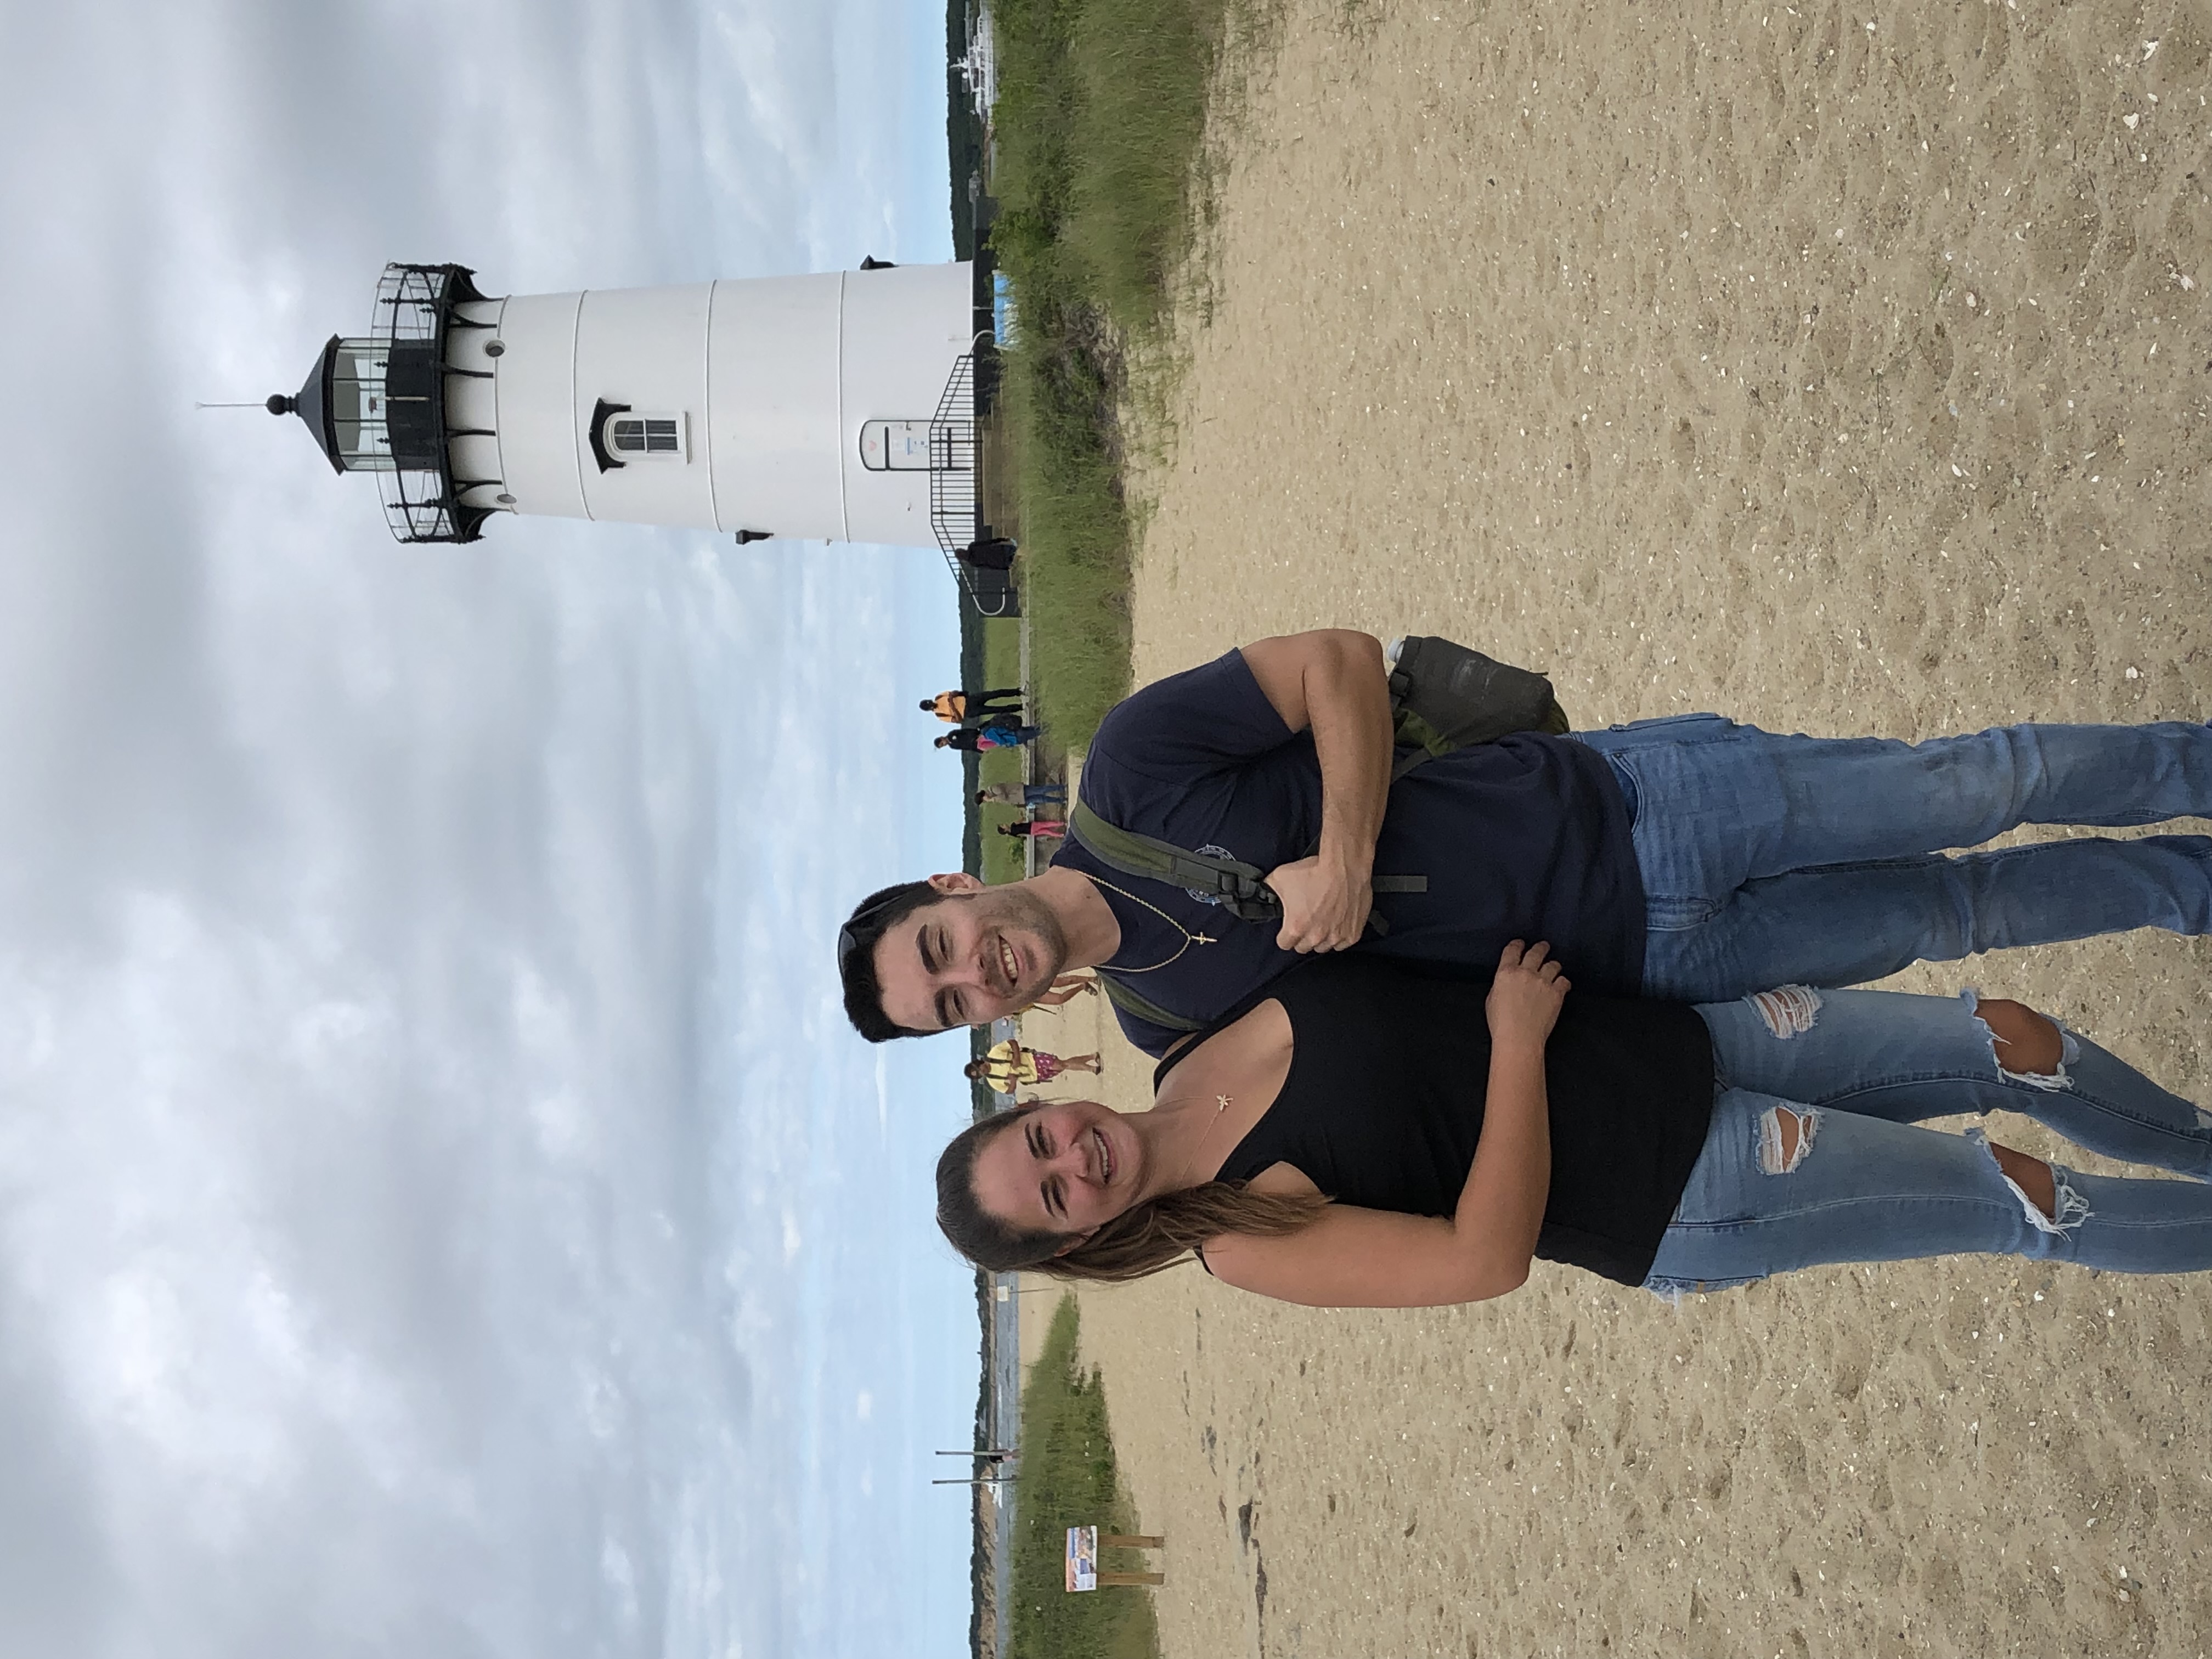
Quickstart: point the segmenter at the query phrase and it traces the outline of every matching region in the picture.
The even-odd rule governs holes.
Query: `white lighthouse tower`
[[[775,536],[956,549],[975,538],[973,354],[978,320],[971,264],[896,266],[872,262],[858,271],[500,298],[483,295],[465,266],[389,264],[366,333],[330,339],[297,395],[269,398],[271,413],[300,415],[336,471],[375,473],[392,532],[404,542],[472,542],[496,514],[526,514],[720,530],[749,541]]]

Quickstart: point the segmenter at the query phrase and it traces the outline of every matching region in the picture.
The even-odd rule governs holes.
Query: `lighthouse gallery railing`
[[[419,265],[388,264],[379,283],[373,332],[384,349],[392,467],[377,472],[387,525],[401,543],[474,542],[490,513],[463,503],[452,471],[446,403],[447,379],[456,375],[491,378],[482,371],[453,368],[447,363],[447,337],[460,304],[485,298],[475,287],[471,270],[457,264]]]

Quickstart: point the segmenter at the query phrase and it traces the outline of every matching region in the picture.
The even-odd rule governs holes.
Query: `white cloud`
[[[383,259],[458,258],[524,291],[942,252],[868,246],[886,223],[929,224],[942,198],[893,198],[875,158],[936,145],[940,109],[901,101],[911,74],[873,46],[936,17],[887,0],[617,7],[578,0],[346,9],[234,0],[70,9],[0,0],[1,293],[32,325],[0,340],[0,374],[39,391],[0,414],[0,1621],[24,1652],[247,1656],[371,1646],[420,1654],[881,1651],[921,1626],[938,1652],[963,1645],[966,1540],[912,1524],[927,1491],[907,1449],[966,1418],[974,1386],[964,1278],[939,1259],[914,1277],[927,1218],[919,1150],[957,1103],[940,1070],[865,1052],[841,1027],[827,958],[834,921],[871,873],[906,862],[909,821],[951,834],[951,793],[917,799],[906,682],[947,662],[950,597],[895,555],[750,548],[608,526],[503,524],[471,549],[395,547],[364,479],[335,479],[292,422],[189,404],[293,387],[325,334],[360,325]],[[857,1535],[891,1565],[880,1602],[844,1593],[836,1552]],[[867,1395],[867,1431],[824,1435],[826,1402]]]

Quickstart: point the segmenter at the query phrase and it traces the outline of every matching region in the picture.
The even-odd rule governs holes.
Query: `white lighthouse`
[[[719,530],[748,541],[774,536],[955,549],[975,538],[973,353],[978,319],[971,264],[896,266],[872,262],[857,271],[499,298],[484,295],[462,265],[389,264],[379,285],[373,322],[364,335],[331,338],[297,395],[269,398],[271,413],[300,415],[336,471],[375,473],[392,531],[402,541],[474,541],[496,514],[538,514]]]

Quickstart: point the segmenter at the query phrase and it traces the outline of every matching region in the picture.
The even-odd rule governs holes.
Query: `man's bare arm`
[[[1291,732],[1311,730],[1322,781],[1322,826],[1316,854],[1279,867],[1267,878],[1285,908],[1279,945],[1300,951],[1342,950],[1359,941],[1371,906],[1372,855],[1387,802],[1393,748],[1387,673],[1381,644],[1374,636],[1354,630],[1325,629],[1262,640],[1243,647],[1243,654],[1263,694]]]

